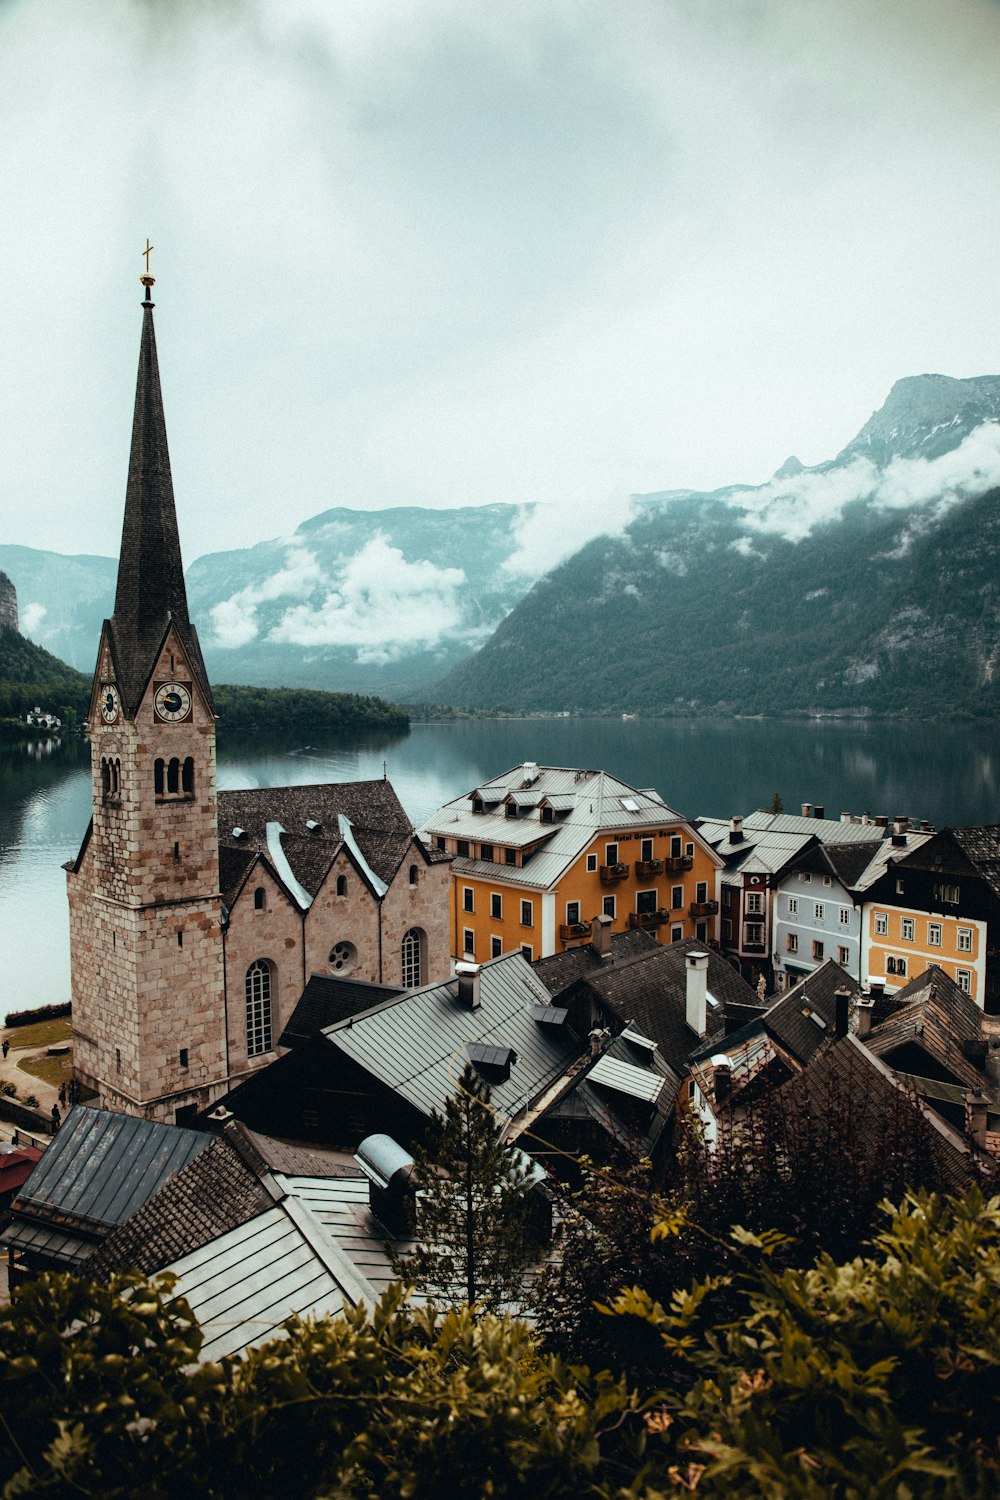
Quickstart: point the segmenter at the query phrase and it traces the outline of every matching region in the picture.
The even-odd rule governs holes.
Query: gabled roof
[[[459,857],[454,861],[454,872],[501,880],[507,884],[546,889],[554,885],[598,836],[657,828],[685,829],[687,838],[697,838],[686,818],[666,805],[656,791],[636,789],[604,771],[519,765],[444,805],[425,823],[424,834],[525,849],[538,841],[542,846],[528,855],[520,868]],[[541,805],[549,805],[557,814],[553,822],[541,821]],[[517,818],[506,817],[504,799],[519,807]],[[472,812],[472,798],[480,798],[486,806],[483,813]]]
[[[835,992],[839,989],[848,990],[853,1006],[862,994],[860,985],[832,960],[829,960],[771,1005],[764,1015],[764,1027],[782,1049],[804,1066],[808,1064],[821,1046],[835,1038],[836,1009]]]
[[[855,842],[871,843],[885,838],[890,830],[871,823],[865,824],[837,819],[819,818],[783,813],[779,814],[758,810],[745,817],[743,823],[744,832],[750,832],[756,835],[804,834],[816,838],[822,843],[846,844]]]
[[[278,1040],[281,1047],[293,1047],[339,1021],[368,1010],[373,1006],[402,994],[402,988],[320,974],[312,974]]]
[[[994,825],[972,825],[958,827],[948,830],[954,840],[990,887],[995,895],[1000,896],[1000,824]]]
[[[555,997],[577,980],[607,966],[619,966],[649,955],[660,946],[650,934],[639,929],[633,929],[622,933],[612,934],[609,957],[603,960],[589,943],[553,954],[534,961],[533,969],[551,995]]]
[[[690,1055],[705,1042],[686,1023],[687,953],[705,951],[704,943],[692,938],[663,947],[654,941],[622,963],[606,962],[593,958],[566,983],[567,966],[556,967],[549,958],[541,961],[534,967],[552,991],[554,999],[563,1004],[582,989],[590,993],[655,1042],[666,1062],[676,1073],[685,1073]],[[717,951],[709,949],[707,1031],[709,1037],[722,1036],[735,1017],[740,1025],[750,1016],[762,1012],[755,991]]]
[[[727,873],[755,870],[762,873],[776,874],[816,845],[862,845],[870,849],[884,838],[886,830],[871,824],[864,825],[833,820],[763,812],[755,812],[743,819],[738,837],[733,838],[731,819],[700,817],[694,824],[727,864]]]
[[[520,953],[508,953],[481,965],[479,972],[480,1007],[472,1009],[458,997],[458,981],[449,980],[404,993],[363,1014],[328,1027],[322,1033],[327,1043],[347,1056],[424,1115],[440,1108],[456,1088],[470,1042],[489,1042],[513,1048],[518,1057],[506,1079],[490,1079],[492,1107],[498,1116],[511,1122],[554,1082],[581,1051],[581,1044],[562,1028],[545,1026],[532,1017],[530,1006],[549,1001],[548,992]]]
[[[169,626],[175,628],[198,684],[211,710],[212,697],[196,632],[190,622],[176,517],[153,322],[153,304],[148,298],[143,304],[143,320],[125,508],[114,614],[106,626],[120,677],[123,704],[129,717],[136,712]]]
[[[839,882],[845,889],[850,890],[870,865],[872,858],[872,845],[856,842],[842,844],[812,844],[789,864],[789,873],[802,871],[829,876]]]
[[[899,1008],[872,1031],[865,1043],[871,1051],[893,1065],[893,1055],[905,1048],[915,1047],[924,1052],[969,1090],[980,1091],[986,1082],[982,1060],[985,1056],[982,1031],[982,1014],[975,1002],[939,967],[932,965],[895,996]],[[981,1048],[982,1055],[979,1064],[973,1054]]]
[[[267,850],[269,822],[282,824],[281,848],[296,879],[310,896],[316,896],[337,852],[345,847],[339,820],[343,816],[351,821],[353,836],[365,861],[377,878],[389,885],[414,844],[414,830],[391,784],[383,780],[218,792],[218,818],[220,850]],[[232,830],[242,828],[244,837],[237,839]],[[424,852],[418,843],[415,854],[418,859]]]
[[[88,1259],[113,1228],[131,1217],[169,1178],[205,1149],[210,1139],[200,1132],[79,1105],[71,1108],[60,1129],[15,1200],[12,1221],[1,1237],[8,1244],[70,1265]]]
[[[891,839],[884,840],[873,851],[868,863],[855,880],[853,889],[857,892],[866,891],[882,877],[892,862],[899,862],[922,847],[935,835],[922,832],[907,832],[904,836],[906,841],[904,847],[893,843]]]

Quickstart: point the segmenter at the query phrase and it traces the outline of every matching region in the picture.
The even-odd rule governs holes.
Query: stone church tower
[[[102,1106],[162,1121],[181,1121],[225,1089],[228,1073],[215,762],[215,713],[199,642],[189,618],[175,511],[153,325],[152,278],[147,277],[119,574],[113,616],[103,625],[88,724],[91,741],[93,818],[78,857],[67,869],[71,930],[74,1055],[77,1077],[96,1091]]]

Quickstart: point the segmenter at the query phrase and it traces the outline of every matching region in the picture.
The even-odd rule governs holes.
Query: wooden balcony
[[[665,859],[663,863],[665,872],[674,873],[691,870],[693,866],[693,857],[689,856],[672,856]]]
[[[664,863],[663,859],[637,860],[635,867],[635,874],[638,879],[647,879],[663,873]]]
[[[590,924],[582,922],[564,923],[559,926],[559,939],[565,942],[583,939],[591,936]]]
[[[689,908],[689,914],[691,918],[696,919],[706,918],[716,915],[719,910],[719,902],[715,900],[708,900],[700,902],[692,902]]]
[[[662,908],[651,912],[632,912],[628,914],[628,928],[633,929],[640,929],[644,930],[653,929],[670,921],[670,913]]]
[[[619,863],[608,865],[600,865],[599,870],[600,881],[607,883],[614,883],[628,878],[630,868],[628,863]]]

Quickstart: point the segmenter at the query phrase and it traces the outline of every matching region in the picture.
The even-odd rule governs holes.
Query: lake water
[[[828,817],[845,811],[911,815],[941,825],[1000,821],[1000,751],[995,731],[930,724],[902,725],[831,721],[534,719],[418,724],[403,739],[305,747],[219,740],[219,786],[225,788],[368,779],[387,774],[416,825],[444,802],[520,762],[607,769],[636,787],[655,787],[672,807],[690,817],[752,811],[780,792],[787,810],[796,812],[803,801],[824,805]],[[0,956],[4,981],[0,1011],[69,998],[69,940],[63,862],[75,856],[90,817],[88,752],[85,746],[39,744],[0,750]]]

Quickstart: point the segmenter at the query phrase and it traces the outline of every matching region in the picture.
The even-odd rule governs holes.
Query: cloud
[[[27,636],[33,636],[40,626],[47,612],[46,606],[37,602],[29,602],[21,607],[19,611],[19,621],[21,633]]]
[[[258,610],[260,605],[288,596],[303,598],[323,581],[322,569],[315,555],[303,546],[292,544],[287,548],[284,565],[261,583],[251,585],[212,607],[209,613],[213,645],[229,649],[245,646],[255,639],[259,633]]]
[[[513,530],[514,550],[503,563],[504,571],[516,577],[534,579],[547,572],[595,538],[601,536],[620,537],[636,514],[637,504],[631,496],[597,499],[581,497],[564,503],[541,503],[525,507]]]
[[[884,512],[927,507],[926,515],[913,518],[910,540],[960,502],[1000,485],[1000,423],[989,421],[977,426],[955,449],[932,459],[895,457],[882,471],[862,455],[844,465],[822,471],[808,471],[788,479],[774,480],[758,489],[734,492],[728,503],[744,514],[746,524],[752,533],[779,535],[794,543],[805,538],[818,526],[839,519],[847,505],[861,500]],[[750,541],[743,537],[739,550],[749,555]]]

